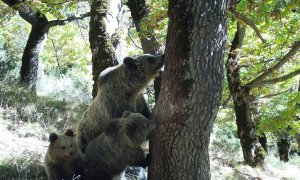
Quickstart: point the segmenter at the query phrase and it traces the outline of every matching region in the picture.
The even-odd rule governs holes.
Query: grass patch
[[[34,179],[38,180],[47,179],[44,167],[42,163],[38,162],[32,160],[32,157],[28,157],[28,159],[13,159],[1,160],[0,163],[0,179],[3,180],[10,180],[14,179],[19,180],[29,180]]]
[[[80,100],[79,101],[80,97],[74,98],[71,100],[66,98],[59,100],[54,97],[56,96],[38,96],[15,84],[6,84],[2,83],[0,87],[0,106],[2,106],[4,110],[3,117],[1,118],[11,121],[15,123],[20,123],[28,122],[33,123],[38,122],[44,127],[51,130],[56,130],[54,129],[63,130],[69,127],[74,128],[77,123],[88,106],[87,100]],[[67,92],[64,96],[68,97]]]
[[[49,144],[48,139],[49,133],[54,132],[62,132],[66,129],[71,128],[75,130],[78,122],[81,118],[83,113],[88,107],[91,100],[90,90],[87,90],[78,83],[73,83],[71,79],[64,77],[63,80],[59,79],[52,79],[54,84],[50,88],[55,88],[47,91],[47,87],[40,89],[38,88],[37,93],[33,94],[15,83],[0,81],[0,169],[0,180],[27,180],[36,179],[38,180],[47,179],[43,163],[46,151]]]

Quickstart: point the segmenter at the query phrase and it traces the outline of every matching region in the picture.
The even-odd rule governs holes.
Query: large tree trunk
[[[23,53],[22,60],[22,64],[20,74],[20,79],[22,84],[27,87],[31,90],[35,92],[36,88],[37,75],[38,71],[39,54],[43,49],[45,42],[47,38],[47,34],[49,29],[43,25],[34,25],[31,30],[26,46]]]
[[[234,38],[228,55],[228,59],[226,64],[227,72],[227,77],[229,89],[231,94],[233,98],[236,120],[238,130],[237,133],[240,140],[243,151],[244,158],[246,163],[252,166],[262,165],[263,163],[265,153],[262,147],[259,142],[258,136],[256,134],[256,130],[255,125],[252,120],[251,108],[250,106],[252,98],[251,97],[249,88],[243,86],[240,80],[240,68],[238,62],[238,50],[242,45],[245,33],[245,26],[241,23],[237,23],[237,30]]]
[[[117,65],[117,61],[115,55],[114,49],[110,38],[106,30],[106,25],[105,20],[107,13],[110,0],[93,0],[91,6],[90,17],[91,15],[90,22],[90,27],[89,36],[90,46],[92,53],[92,63],[93,81],[94,81],[92,94],[94,98],[97,94],[97,81],[99,76],[101,72],[108,67],[112,66]]]
[[[187,180],[204,179],[210,179],[210,166],[208,148],[212,126],[216,116],[221,97],[223,81],[223,52],[225,43],[227,10],[228,2],[219,0],[215,4],[210,1],[183,1],[173,0],[169,2],[169,23],[166,48],[165,70],[162,82],[161,94],[155,107],[153,117],[161,123],[152,134],[150,141],[150,152],[152,156],[152,161],[149,168],[149,179],[170,180],[183,179]]]

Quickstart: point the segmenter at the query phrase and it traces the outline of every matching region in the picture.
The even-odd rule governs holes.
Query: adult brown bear
[[[143,55],[136,58],[128,57],[124,58],[123,63],[113,67],[108,68],[101,73],[98,80],[98,91],[97,95],[89,107],[84,114],[78,125],[77,136],[77,141],[81,150],[84,152],[85,147],[96,137],[101,134],[108,123],[112,119],[121,117],[124,111],[139,112],[143,114],[144,116],[149,118],[150,113],[145,105],[143,97],[141,96],[141,92],[158,73],[164,62],[164,55],[153,56],[151,55]]]

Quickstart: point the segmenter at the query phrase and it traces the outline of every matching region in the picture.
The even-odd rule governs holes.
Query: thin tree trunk
[[[221,97],[223,81],[223,53],[225,42],[226,33],[227,1],[217,1],[215,4],[210,1],[181,1],[173,0],[169,2],[169,23],[166,47],[166,51],[165,70],[162,82],[161,94],[155,107],[153,118],[159,120],[160,124],[152,134],[150,141],[150,152],[152,156],[152,161],[149,168],[149,179],[166,180],[181,180],[210,179],[210,170],[208,148],[212,126],[216,116]]]
[[[160,45],[154,34],[154,32],[142,32],[141,30],[141,26],[140,26],[142,19],[148,16],[149,14],[149,9],[146,4],[145,0],[129,0],[127,1],[127,5],[131,11],[131,15],[136,28],[136,30],[138,34],[144,54],[150,54],[155,55],[160,54],[162,53]],[[156,77],[154,81],[155,103],[159,95],[161,84],[162,76],[162,72],[160,72],[159,76]],[[147,37],[142,33],[147,33],[148,35]]]
[[[22,64],[20,74],[20,79],[22,84],[27,87],[34,92],[35,92],[36,88],[37,75],[38,71],[39,58],[40,52],[42,52],[45,43],[47,38],[47,34],[49,29],[44,26],[45,25],[37,26],[35,24],[32,28],[23,53],[22,60]]]
[[[94,81],[92,94],[94,98],[97,94],[97,86],[98,78],[101,72],[108,67],[116,65],[118,63],[116,59],[114,49],[110,38],[106,30],[106,25],[105,20],[107,13],[110,0],[93,0],[91,6],[90,17],[91,15],[90,23],[90,27],[89,36],[90,46],[92,53],[92,63],[93,81]]]
[[[255,125],[255,128],[259,125],[260,121],[260,115],[258,107],[258,103],[254,100],[254,97],[252,97],[251,108],[251,112],[253,116],[253,120]],[[267,137],[265,133],[261,133],[258,137],[258,140],[261,145],[266,153],[268,153],[267,141]]]
[[[238,127],[237,133],[240,140],[243,151],[244,158],[246,163],[252,166],[262,165],[264,158],[264,151],[262,147],[259,142],[258,137],[256,134],[256,130],[255,125],[252,120],[252,117],[250,104],[252,100],[249,88],[243,86],[240,80],[240,71],[238,63],[238,49],[242,46],[245,33],[245,26],[241,23],[237,23],[237,30],[234,38],[228,55],[228,59],[226,63],[228,84],[231,94],[233,98],[234,106],[236,117],[237,129]]]
[[[286,162],[290,161],[289,160],[289,155],[291,144],[291,137],[290,139],[289,135],[284,136],[286,137],[281,137],[278,141],[277,143],[279,156],[281,161]]]
[[[289,156],[291,145],[291,139],[292,137],[285,132],[284,133],[286,134],[280,134],[277,143],[279,156],[281,161],[286,162],[290,161],[289,160]],[[300,137],[299,133],[296,133],[295,136],[295,138],[298,144],[298,147],[300,144]],[[297,91],[300,92],[300,79],[299,82]],[[299,117],[295,117],[296,121],[299,121]],[[287,127],[286,129],[287,133],[289,131],[289,127]],[[299,106],[299,104],[298,102],[294,105]]]
[[[259,136],[259,142],[263,148],[266,153],[268,153],[267,140],[266,134],[264,133],[262,133],[262,136]]]
[[[141,42],[141,44],[143,51],[145,54],[149,54],[156,55],[161,53],[160,46],[155,36],[154,37],[154,32],[142,32],[141,30],[141,26],[140,26],[142,19],[148,16],[149,14],[149,9],[146,4],[145,0],[128,0],[127,3],[126,3],[130,10],[132,18],[136,28],[136,30],[138,33],[139,38]],[[146,33],[147,33],[148,36],[142,35]]]

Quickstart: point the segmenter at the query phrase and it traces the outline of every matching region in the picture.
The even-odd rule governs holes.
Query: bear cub
[[[101,177],[101,180],[112,180],[116,176],[120,174],[127,166],[137,166],[146,167],[149,163],[150,160],[148,154],[146,158],[144,153],[141,147],[141,145],[147,138],[150,132],[157,126],[157,122],[146,118],[142,114],[125,111],[122,116],[123,117],[111,120],[103,133],[97,137],[86,147],[84,167],[87,179],[91,180],[95,180]]]
[[[124,58],[123,63],[113,67],[110,67],[101,72],[98,79],[98,90],[97,95],[89,107],[85,112],[78,125],[78,131],[77,141],[81,150],[84,152],[85,147],[95,138],[102,133],[109,122],[112,119],[121,117],[124,111],[139,112],[149,119],[150,113],[149,109],[146,105],[145,101],[141,92],[159,72],[164,63],[164,55],[153,56],[151,55],[143,55],[135,58],[129,57]]]
[[[63,134],[50,133],[49,138],[50,143],[45,158],[45,169],[49,180],[70,180],[75,178],[82,180],[84,179],[84,172],[82,164],[82,155],[74,136],[74,132],[70,129],[69,129]]]

